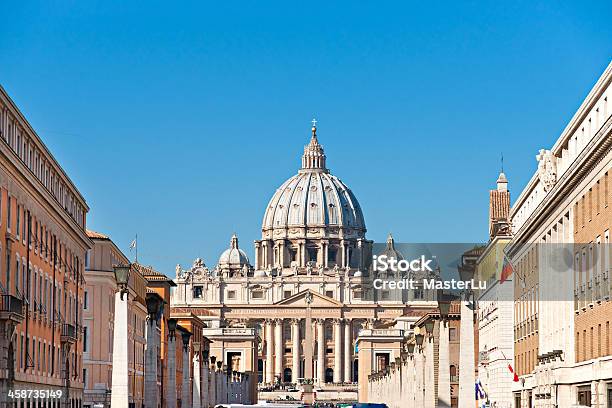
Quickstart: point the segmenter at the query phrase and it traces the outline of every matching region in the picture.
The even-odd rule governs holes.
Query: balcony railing
[[[20,298],[13,295],[7,294],[2,294],[0,297],[0,319],[4,320],[9,319],[19,321],[23,321],[23,300]]]
[[[76,329],[74,325],[66,323],[62,325],[61,336],[61,341],[64,342],[72,343],[76,342],[77,339],[76,334]]]

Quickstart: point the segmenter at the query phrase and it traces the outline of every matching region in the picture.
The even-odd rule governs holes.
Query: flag
[[[482,387],[482,385],[479,379],[478,379],[475,384],[475,399],[477,400],[484,399],[485,397],[485,393]]]
[[[130,243],[129,248],[130,250],[135,249],[137,245],[137,240],[135,239]]]
[[[504,257],[501,275],[500,282],[500,284],[503,283],[513,274],[514,270],[513,266],[506,254],[504,252]]]
[[[508,368],[511,374],[513,374],[513,381],[515,382],[519,382],[519,378],[517,374],[514,370],[511,364],[508,364]]]

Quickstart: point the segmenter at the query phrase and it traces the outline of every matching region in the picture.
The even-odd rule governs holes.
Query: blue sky
[[[537,149],[551,146],[612,57],[612,2],[398,2],[181,2],[179,7],[167,2],[25,2],[0,4],[0,81],[71,177],[90,204],[89,227],[110,235],[125,252],[135,233],[139,233],[139,260],[172,275],[175,263],[189,264],[196,256],[213,266],[235,230],[242,246],[252,257],[252,241],[259,237],[264,208],[276,188],[299,168],[302,147],[308,141],[312,116],[319,121],[319,137],[328,155],[328,167],[354,191],[362,206],[371,239],[382,241],[390,230],[402,242],[460,242],[485,241],[487,233],[488,190],[494,186],[503,152],[511,191],[515,199],[536,168]]]

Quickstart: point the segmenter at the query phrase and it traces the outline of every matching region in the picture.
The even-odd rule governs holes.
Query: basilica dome
[[[263,221],[262,230],[264,234],[273,232],[273,236],[284,231],[297,228],[301,229],[322,228],[336,232],[342,231],[346,234],[364,236],[366,230],[364,218],[359,204],[356,198],[349,188],[338,178],[330,173],[326,166],[326,158],[323,148],[318,141],[315,127],[313,126],[311,139],[309,145],[305,146],[302,158],[302,166],[298,173],[284,182],[275,192],[266,209]]]

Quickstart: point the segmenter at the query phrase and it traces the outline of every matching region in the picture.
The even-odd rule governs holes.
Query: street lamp
[[[420,333],[415,335],[416,345],[418,345],[420,347],[422,346],[424,338],[424,335]]]
[[[146,298],[147,313],[148,313],[150,321],[153,322],[157,320],[161,309],[163,300],[160,296],[155,293],[147,293]]]
[[[116,282],[120,290],[120,299],[123,300],[123,295],[128,293],[128,284],[131,267],[131,264],[125,265],[114,265],[113,268]]]
[[[440,316],[442,320],[446,320],[448,318],[450,311],[451,304],[451,300],[450,296],[446,296],[446,294],[441,290],[439,290],[438,293],[437,297],[438,307],[440,312]]]
[[[424,323],[427,335],[431,336],[433,333],[434,323],[433,319],[429,319]]]
[[[190,339],[190,338],[192,335],[193,334],[187,331],[184,331],[180,334],[182,334],[182,339],[184,350],[187,351],[189,347]]]
[[[415,347],[415,343],[408,343],[407,346],[407,350],[410,355],[412,355],[414,353]]]
[[[175,338],[175,332],[177,325],[177,320],[172,318],[169,318],[167,321],[168,328],[169,332],[169,337],[173,339]]]

